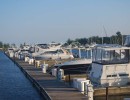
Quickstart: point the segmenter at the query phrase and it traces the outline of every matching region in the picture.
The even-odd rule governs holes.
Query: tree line
[[[69,44],[73,45],[77,45],[77,46],[81,45],[86,46],[84,45],[93,43],[100,44],[116,44],[123,45],[124,43],[124,42],[126,35],[122,35],[120,31],[116,32],[116,34],[109,37],[106,36],[106,37],[93,36],[88,38],[78,38],[74,40],[70,39],[68,39],[64,45],[71,45]]]
[[[8,43],[4,43],[0,41],[0,48],[6,49],[10,47],[10,44]]]
[[[122,35],[120,31],[119,31],[117,32],[116,33],[116,34],[109,37],[106,36],[106,37],[93,36],[88,38],[78,38],[74,40],[70,39],[67,40],[65,44],[64,42],[64,46],[72,45],[73,47],[73,45],[76,46],[74,45],[78,46],[82,46],[89,45],[93,43],[100,44],[116,44],[123,45],[125,40],[126,35]],[[6,49],[12,47],[16,47],[16,45],[15,44],[11,44],[11,45],[8,43],[4,43],[0,41],[0,48],[2,48]],[[25,42],[24,44],[20,44],[20,47],[22,47],[27,44]]]

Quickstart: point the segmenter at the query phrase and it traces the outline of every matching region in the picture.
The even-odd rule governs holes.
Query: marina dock
[[[32,65],[30,65],[27,63],[21,60],[15,60],[17,65],[18,65],[23,72],[26,76],[33,84],[34,85],[36,86],[40,93],[44,96],[46,100],[87,100],[87,96],[86,96],[82,94],[77,90],[71,87],[63,82],[58,81],[57,79],[49,74],[45,73],[47,74],[42,73],[42,69],[40,68],[36,68]]]

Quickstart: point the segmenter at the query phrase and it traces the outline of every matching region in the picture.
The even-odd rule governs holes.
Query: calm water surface
[[[0,53],[0,100],[43,100],[43,99],[35,88],[36,87],[33,87],[29,80],[28,80],[16,65],[8,58],[1,52]]]

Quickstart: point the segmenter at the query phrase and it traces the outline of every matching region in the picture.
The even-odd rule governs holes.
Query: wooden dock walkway
[[[63,82],[58,81],[57,79],[49,74],[46,74],[42,73],[42,69],[40,68],[36,68],[32,65],[30,65],[27,63],[21,60],[16,60],[16,62],[17,64],[24,73],[37,88],[40,92],[40,94],[41,92],[43,96],[44,94],[45,99],[48,100],[87,100],[87,96],[86,96],[82,94],[77,90],[67,85]]]

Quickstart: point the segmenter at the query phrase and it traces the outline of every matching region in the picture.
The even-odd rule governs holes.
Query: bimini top
[[[103,46],[105,47],[101,46],[103,47],[98,47],[94,48],[92,54],[93,52],[92,56],[93,54],[93,62],[104,64],[116,64],[125,63],[129,63],[130,61],[129,62],[130,58],[130,47],[116,46]]]

